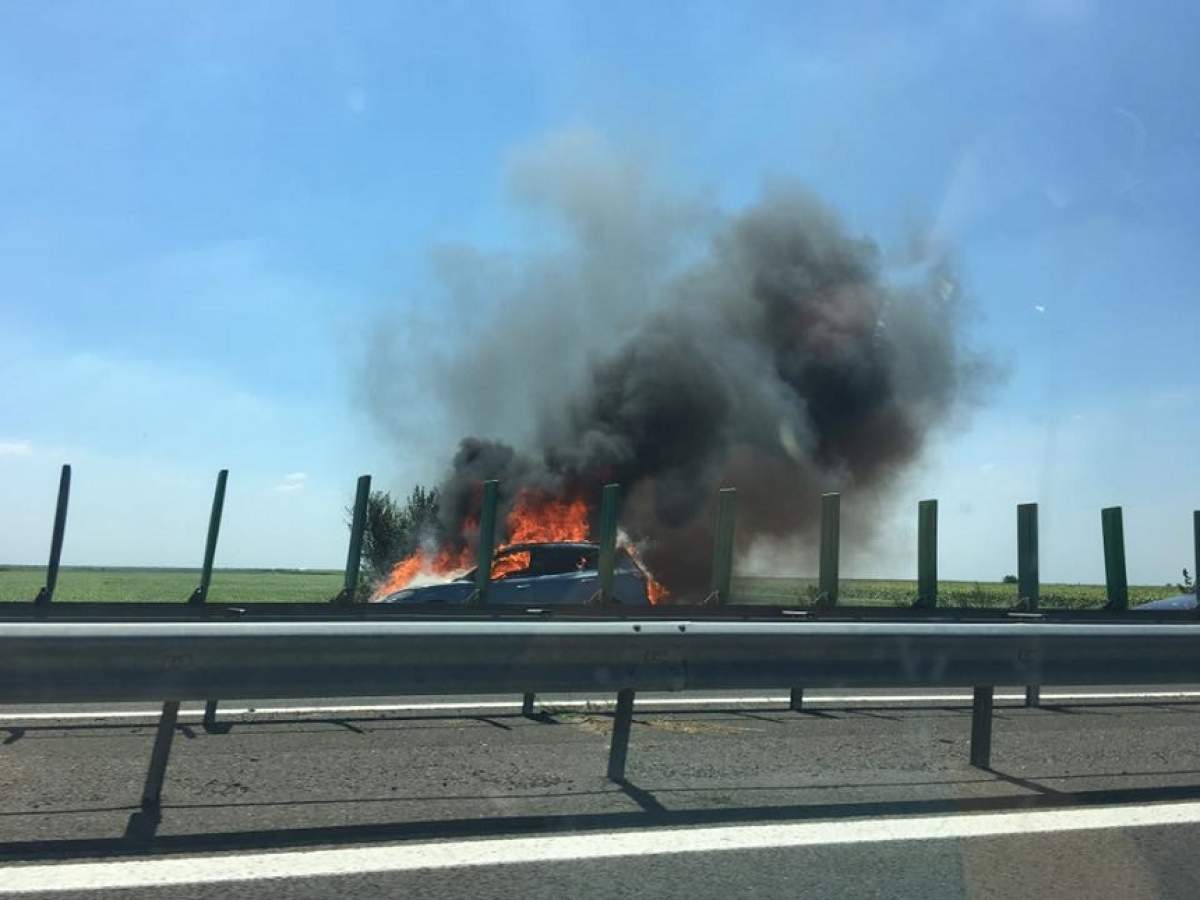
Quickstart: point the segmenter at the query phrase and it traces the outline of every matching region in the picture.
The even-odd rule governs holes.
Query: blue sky
[[[1190,514],[1200,503],[1195,475],[1200,314],[1200,62],[1200,10],[1188,2],[1130,4],[1032,0],[1007,3],[495,3],[4,3],[0,17],[0,562],[43,562],[59,463],[76,466],[65,562],[84,564],[192,564],[199,558],[213,475],[223,465],[232,470],[219,565],[339,566],[345,555],[344,509],[360,471],[393,489],[436,476],[445,459],[423,446],[405,454],[376,429],[354,396],[365,336],[379,316],[438,303],[433,254],[458,243],[514,254],[540,237],[510,201],[507,173],[519,149],[575,128],[650,160],[671,186],[737,210],[778,177],[803,181],[896,259],[918,235],[953,254],[972,307],[972,335],[1008,372],[983,408],[942,434],[882,514],[882,540],[846,553],[850,573],[904,575],[911,567],[917,497],[942,498],[942,570],[949,576],[993,578],[1013,569],[1015,503],[1041,501],[1044,577],[1100,581],[1099,507],[1124,503],[1132,579],[1160,584],[1191,564]]]

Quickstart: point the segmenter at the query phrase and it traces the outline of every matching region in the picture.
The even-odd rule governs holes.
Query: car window
[[[535,547],[528,574],[535,576],[565,574],[581,571],[595,571],[597,567],[597,550],[593,548],[584,548],[564,546]]]
[[[628,552],[623,548],[618,548],[615,559],[614,567],[617,572],[638,573],[640,570],[636,563]]]
[[[522,551],[503,551],[496,556],[493,562],[491,577],[492,581],[515,577],[527,577],[530,573],[531,553],[527,550]]]

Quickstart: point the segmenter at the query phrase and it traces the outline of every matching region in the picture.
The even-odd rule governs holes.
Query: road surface
[[[604,780],[611,697],[542,697],[534,718],[520,716],[520,698],[396,698],[227,704],[220,734],[203,730],[197,704],[185,704],[167,776],[161,821],[140,816],[137,805],[153,734],[152,707],[0,707],[0,896],[36,889],[42,897],[152,898],[285,897],[655,896],[684,898],[917,896],[926,897],[1196,897],[1200,888],[1200,689],[1047,689],[1041,710],[1021,707],[1017,688],[999,690],[991,771],[967,765],[970,710],[966,691],[853,691],[812,693],[801,713],[788,711],[785,695],[639,696],[625,785]]]

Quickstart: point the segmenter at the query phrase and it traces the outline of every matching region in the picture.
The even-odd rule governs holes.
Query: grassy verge
[[[54,600],[64,602],[92,600],[113,602],[185,601],[199,582],[197,569],[66,567],[62,568]],[[342,572],[330,570],[244,569],[216,569],[208,597],[214,602],[324,602],[341,588]],[[753,577],[734,578],[734,602],[770,605],[810,605],[816,595],[816,579]],[[847,605],[910,606],[916,597],[915,580],[845,579],[840,584],[840,602]],[[939,603],[946,606],[1007,608],[1016,602],[1016,585],[995,582],[942,581],[939,585]],[[1101,607],[1106,600],[1103,585],[1071,584],[1043,584],[1041,591],[1042,607],[1079,609]],[[43,567],[0,566],[0,602],[31,601],[45,580]],[[1130,605],[1176,594],[1175,587],[1130,586]]]
[[[111,602],[186,601],[199,582],[199,571],[194,569],[114,568],[97,567],[65,567],[60,570],[54,601],[107,601]],[[324,602],[340,590],[343,577],[341,571],[291,570],[218,569],[214,571],[208,599],[215,602]],[[0,601],[30,601],[45,581],[44,568],[0,566]]]
[[[794,603],[800,605],[810,605],[816,597],[816,579],[743,577],[734,580],[734,602],[774,605]],[[916,599],[916,580],[844,579],[839,584],[839,603],[849,605],[910,606]],[[998,582],[940,581],[938,597],[939,605],[958,607],[1013,607],[1017,598],[1016,585]],[[1090,584],[1045,583],[1041,587],[1040,596],[1042,608],[1080,609],[1099,608],[1106,602],[1105,586]],[[1177,594],[1178,587],[1129,586],[1130,606]]]

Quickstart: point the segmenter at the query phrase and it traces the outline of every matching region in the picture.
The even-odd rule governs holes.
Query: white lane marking
[[[522,709],[522,703],[514,701],[450,701],[444,702],[248,707],[219,707],[222,717],[294,714],[318,714],[469,711],[474,710],[514,711]],[[967,693],[941,693],[937,694],[896,694],[828,696],[805,696],[804,705],[836,706],[887,703],[937,703],[972,702],[972,695]],[[155,720],[162,710],[156,707],[142,710],[107,710],[22,713],[18,711],[0,712],[0,721],[105,720]],[[769,696],[675,698],[638,698],[636,708],[776,705],[790,703],[789,695]],[[1144,691],[1136,692],[1041,693],[1042,701],[1071,702],[1085,700],[1185,700],[1200,699],[1200,691]],[[546,709],[612,709],[616,700],[605,698],[580,700],[547,700],[539,704]],[[180,708],[179,720],[202,720],[203,707]],[[995,693],[994,701],[1024,701],[1025,693]]]
[[[254,854],[0,867],[0,895],[116,889],[159,888],[182,885],[345,876],[381,873],[695,853],[909,841],[957,839],[1200,823],[1200,802],[942,816],[650,830],[459,841]]]

